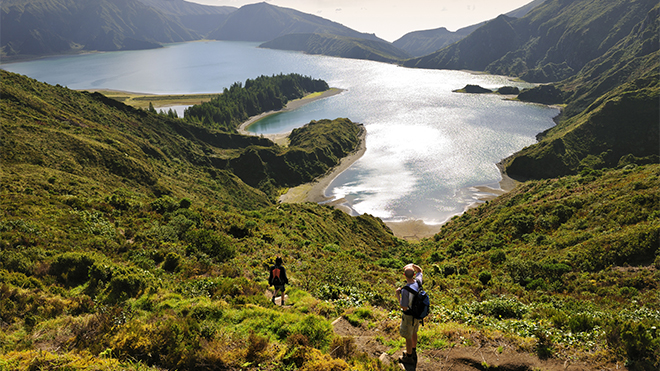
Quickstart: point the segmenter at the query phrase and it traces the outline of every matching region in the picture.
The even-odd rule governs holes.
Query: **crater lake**
[[[343,199],[353,214],[369,213],[386,221],[421,220],[428,224],[439,224],[460,213],[485,195],[474,186],[497,187],[502,177],[495,163],[536,141],[535,135],[555,125],[552,119],[560,112],[555,108],[508,100],[496,94],[463,94],[451,92],[468,84],[494,89],[504,86],[529,87],[533,85],[504,77],[460,71],[413,69],[378,62],[338,58],[259,48],[257,43],[217,41],[202,41],[167,45],[158,49],[59,56],[2,65],[2,69],[26,75],[37,80],[74,89],[106,89],[155,94],[180,94],[219,93],[233,83],[263,75],[297,73],[325,80],[332,87],[343,89],[341,94],[315,101],[295,110],[270,116],[247,128],[256,135],[285,132],[314,120],[345,117],[366,126],[366,154],[335,179],[325,192],[328,197]]]

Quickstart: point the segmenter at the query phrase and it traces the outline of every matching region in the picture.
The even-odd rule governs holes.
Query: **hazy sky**
[[[532,0],[267,0],[268,3],[282,7],[292,8],[302,12],[316,15],[334,21],[361,32],[375,33],[379,37],[389,41],[394,41],[408,32],[443,27],[453,31],[457,29],[491,19],[527,4]],[[185,0],[191,2],[209,5],[219,5],[239,7],[243,5],[259,2],[258,0]]]

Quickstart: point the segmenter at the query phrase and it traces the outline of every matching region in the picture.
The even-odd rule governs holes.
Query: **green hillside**
[[[658,40],[660,29],[660,6],[656,6],[629,34],[601,57],[590,62],[574,77],[554,85],[566,104],[559,124],[545,133],[540,143],[523,150],[507,161],[507,172],[512,175],[530,178],[552,177],[565,174],[574,174],[582,170],[616,166],[630,161],[658,163],[660,154],[660,136],[659,132],[660,112],[660,56]],[[541,88],[521,93],[519,99],[545,88]]]
[[[160,43],[188,41],[198,38],[196,34],[162,13],[136,0],[123,0],[119,1],[101,0],[8,0],[2,2],[1,11],[2,58],[15,56],[28,57],[85,50],[95,50],[108,51],[142,49],[160,47]]]
[[[419,57],[431,54],[443,48],[461,40],[486,23],[482,22],[477,24],[462,28],[452,32],[443,27],[429,30],[415,31],[406,34],[393,42],[394,46],[405,51],[415,57]],[[533,9],[544,2],[546,0],[535,0],[519,8],[505,14],[506,16],[516,18],[522,17],[528,13]]]
[[[265,48],[300,51],[310,54],[316,54],[346,58],[371,60],[390,63],[399,62],[408,58],[408,54],[387,42],[371,40],[327,34],[305,33],[298,33],[281,36],[265,43],[261,44],[260,47]]]
[[[367,215],[352,217],[322,204],[274,204],[268,192],[296,179],[277,178],[284,170],[264,171],[267,193],[252,187],[240,169],[254,169],[257,155],[261,164],[326,171],[325,158],[339,158],[356,143],[357,126],[344,119],[315,122],[290,134],[290,147],[279,149],[267,140],[212,130],[163,115],[135,109],[96,93],[77,92],[2,71],[2,166],[0,174],[0,317],[4,326],[0,336],[0,367],[13,370],[56,369],[117,370],[198,369],[305,370],[393,370],[372,352],[398,353],[403,345],[398,332],[398,312],[392,291],[401,278],[401,266],[412,261],[423,266],[434,309],[420,333],[420,358],[434,369],[456,349],[475,347],[503,357],[525,352],[538,361],[581,365],[588,370],[625,363],[632,369],[657,369],[660,316],[658,299],[660,219],[658,180],[660,165],[652,164],[586,172],[581,175],[526,183],[509,193],[449,221],[435,238],[413,244],[396,238],[379,219]],[[267,267],[275,256],[283,256],[292,278],[286,308],[273,307],[266,293]],[[368,347],[357,337],[335,335],[331,322],[339,316],[354,334],[369,337]],[[247,162],[236,167],[225,165],[242,158]]]
[[[422,68],[467,69],[519,77],[528,82],[554,82],[573,76],[591,61],[602,56],[619,41],[628,36],[632,29],[646,18],[648,13],[658,3],[652,0],[631,0],[600,1],[584,0],[574,1],[548,0],[521,18],[514,18],[502,15],[484,25],[462,40],[432,54],[407,61],[405,66]]]

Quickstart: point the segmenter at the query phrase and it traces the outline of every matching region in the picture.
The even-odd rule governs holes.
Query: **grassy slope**
[[[378,343],[394,352],[402,346],[392,292],[404,263],[413,261],[425,267],[427,287],[433,298],[433,313],[420,333],[420,352],[440,350],[453,345],[479,344],[596,364],[627,360],[636,365],[652,364],[660,337],[650,329],[660,324],[657,293],[659,220],[657,179],[660,174],[658,164],[595,172],[579,176],[532,182],[450,221],[434,239],[411,245],[394,237],[379,220],[369,216],[351,217],[337,210],[316,204],[276,205],[228,171],[211,168],[201,160],[211,151],[241,151],[241,145],[214,147],[212,136],[202,140],[194,135],[198,129],[177,120],[136,110],[100,96],[53,87],[3,71],[3,160],[1,190],[0,315],[5,326],[0,341],[0,365],[20,369],[37,364],[49,370],[58,367],[108,369],[161,367],[182,369],[215,368],[318,369],[324,367],[374,369],[379,362],[356,352],[351,340],[333,337],[329,321],[341,315],[357,325],[379,330]],[[275,255],[283,256],[292,280],[288,309],[272,309],[265,293],[268,264]],[[294,133],[292,143],[302,151],[309,147],[322,123]],[[322,145],[330,148],[352,136],[346,133]],[[341,346],[349,350],[333,359],[327,352]],[[251,139],[232,135],[238,142]]]
[[[384,303],[389,291],[382,287],[373,291],[370,284],[381,281],[384,270],[372,261],[401,243],[379,220],[369,216],[352,218],[339,211],[319,205],[273,205],[265,194],[246,185],[231,172],[211,167],[204,159],[220,152],[238,152],[260,138],[230,136],[189,126],[184,122],[134,109],[100,95],[71,91],[2,71],[2,101],[3,163],[1,175],[2,206],[0,268],[0,315],[5,326],[1,337],[2,367],[16,368],[21,359],[48,367],[80,367],[80,352],[92,352],[92,366],[101,369],[118,367],[116,359],[185,370],[211,363],[231,368],[255,359],[282,359],[278,350],[291,333],[301,333],[316,348],[326,349],[332,336],[325,332],[329,324],[306,307],[320,305],[315,313],[336,314],[341,304],[322,304],[308,293],[324,292],[327,297],[349,292],[346,303],[365,302]],[[298,293],[300,308],[289,314],[270,310],[265,295],[265,267],[274,255],[282,255],[291,269],[292,281],[305,290]],[[337,158],[356,135],[326,137],[328,150],[315,143],[308,130],[299,129],[291,150]],[[329,127],[358,128],[349,121],[313,123],[311,131],[320,133]],[[268,323],[251,323],[253,317],[279,318],[280,333]],[[273,344],[253,355],[244,352],[250,342]],[[59,357],[29,353],[34,349],[61,349]],[[357,275],[353,267],[361,267],[369,273]],[[345,252],[331,259],[327,254],[341,250]],[[97,357],[102,351],[117,358]],[[301,167],[315,165],[312,157]],[[254,331],[263,334],[256,338],[247,335]],[[317,351],[313,359],[328,357]]]

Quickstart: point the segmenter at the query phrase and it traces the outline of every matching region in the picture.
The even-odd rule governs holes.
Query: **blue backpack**
[[[420,285],[418,292],[409,287],[411,286],[405,286],[402,288],[409,291],[413,296],[411,307],[406,314],[410,314],[416,319],[423,320],[429,314],[430,306],[430,299],[428,295]]]

